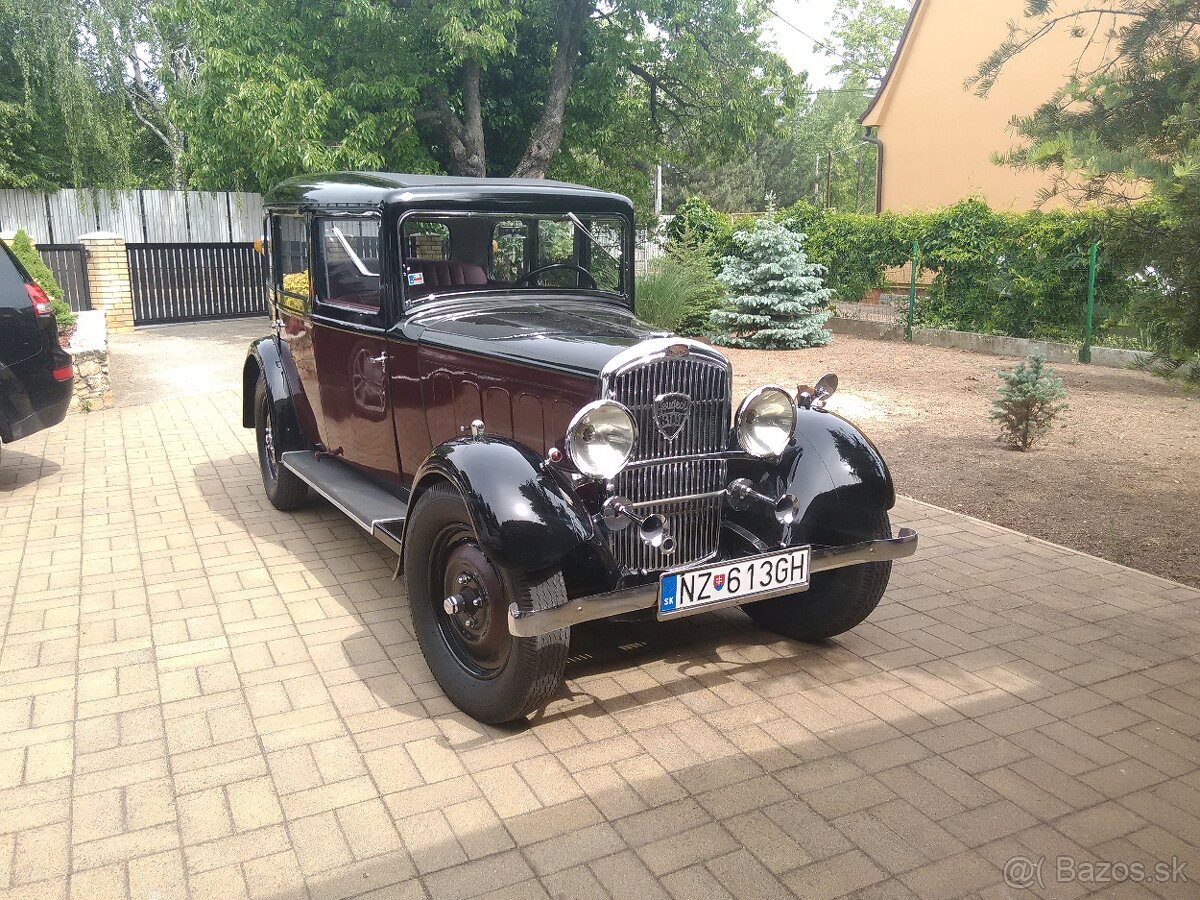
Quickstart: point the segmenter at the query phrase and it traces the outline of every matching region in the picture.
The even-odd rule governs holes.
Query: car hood
[[[419,339],[422,344],[466,351],[579,374],[598,374],[608,361],[623,350],[650,338],[666,336],[669,332],[642,322],[626,309],[600,299],[586,299],[490,296],[450,303],[411,318],[410,324],[421,329]]]

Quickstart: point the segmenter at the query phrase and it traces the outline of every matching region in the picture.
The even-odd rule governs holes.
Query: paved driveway
[[[902,501],[893,518],[922,531],[921,555],[897,565],[891,590],[870,622],[836,642],[816,647],[775,639],[732,610],[667,626],[577,628],[566,692],[525,728],[485,728],[455,712],[432,681],[410,632],[408,610],[385,553],[324,504],[295,516],[274,511],[264,499],[235,393],[226,392],[80,415],[5,452],[0,481],[0,898],[168,898],[514,897],[755,898],[1024,896],[1003,884],[1005,861],[1024,856],[1041,871],[1009,867],[1043,896],[1078,896],[1117,873],[1088,863],[1181,863],[1192,882],[1109,885],[1112,896],[1196,896],[1200,869],[1200,593],[912,501]]]

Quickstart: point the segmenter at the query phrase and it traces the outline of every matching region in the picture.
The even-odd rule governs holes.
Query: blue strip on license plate
[[[765,555],[683,572],[667,574],[660,577],[659,617],[683,614],[697,608],[739,603],[759,595],[774,595],[807,589],[809,578],[810,547],[804,546]]]

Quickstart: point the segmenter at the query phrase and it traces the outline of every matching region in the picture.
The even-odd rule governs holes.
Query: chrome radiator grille
[[[688,500],[674,499],[721,490],[726,486],[727,464],[719,459],[667,460],[725,451],[731,416],[731,377],[729,367],[721,360],[692,354],[684,357],[662,357],[613,377],[608,383],[608,395],[629,408],[638,424],[639,440],[629,466],[614,479],[615,492],[630,499],[642,514],[659,513],[667,517],[676,540],[676,551],[668,556],[644,544],[633,526],[614,533],[612,546],[616,560],[626,573],[640,573],[683,565],[713,556],[717,549],[721,519],[721,498],[715,497]],[[682,428],[673,438],[667,438],[654,421],[654,401],[658,396],[675,392],[687,395],[692,401]]]

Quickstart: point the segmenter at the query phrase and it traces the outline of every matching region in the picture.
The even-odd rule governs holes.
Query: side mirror
[[[837,390],[839,381],[837,375],[833,373],[827,373],[819,378],[815,386],[815,394],[818,399],[823,400],[833,395]]]

